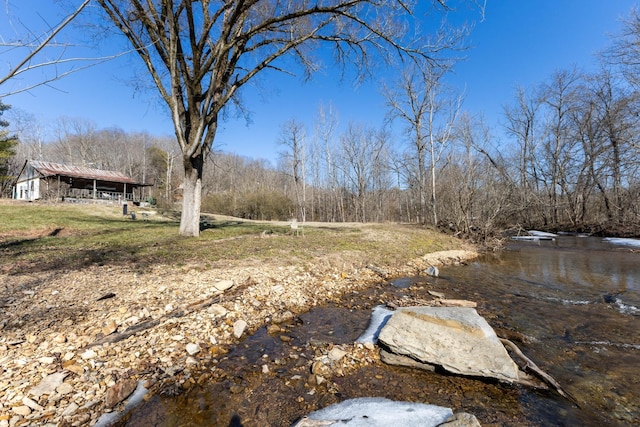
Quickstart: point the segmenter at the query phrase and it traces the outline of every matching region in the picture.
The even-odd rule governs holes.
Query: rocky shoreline
[[[287,261],[229,261],[227,265],[205,269],[199,265],[176,267],[155,265],[142,271],[136,266],[92,266],[80,271],[56,271],[0,275],[4,297],[0,326],[0,427],[35,424],[47,426],[65,426],[94,425],[103,414],[121,410],[127,397],[140,384],[153,394],[173,388],[182,390],[211,379],[210,367],[244,336],[266,325],[273,333],[277,325],[314,306],[336,299],[345,292],[362,289],[381,280],[380,276],[397,277],[416,274],[430,266],[460,263],[478,255],[474,251],[457,250],[427,254],[400,266],[363,267],[338,256],[339,261],[323,259],[298,264]],[[373,357],[371,349],[353,346],[354,351],[360,351],[364,362]]]

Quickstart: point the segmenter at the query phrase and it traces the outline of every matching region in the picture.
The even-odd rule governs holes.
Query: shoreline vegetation
[[[178,237],[178,220],[149,212],[143,221],[140,208],[137,221],[123,215],[119,206],[30,204],[1,201],[0,208],[0,306],[3,316],[0,322],[0,425],[92,425],[105,413],[119,411],[138,383],[157,394],[165,390],[186,390],[195,384],[215,380],[224,374],[209,369],[244,337],[264,327],[275,334],[278,325],[317,305],[339,301],[342,294],[362,290],[387,278],[421,275],[428,266],[462,263],[478,255],[475,247],[459,239],[417,225],[340,223],[307,223],[297,236],[287,222],[246,221],[216,215],[206,216],[199,239]]]

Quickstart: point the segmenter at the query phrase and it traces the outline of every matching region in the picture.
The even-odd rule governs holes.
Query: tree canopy
[[[457,45],[462,32],[441,32],[436,28],[424,34],[411,15],[419,2],[395,0],[275,0],[194,1],[189,0],[96,0],[109,18],[127,39],[142,60],[160,95],[169,108],[180,148],[185,175],[183,187],[183,204],[180,235],[198,236],[204,159],[211,151],[221,115],[225,108],[234,105],[242,110],[238,90],[265,70],[292,72],[298,68],[308,77],[322,66],[320,49],[330,49],[335,61],[344,67],[354,65],[360,76],[365,76],[374,62],[389,61],[394,57],[416,62],[437,61],[437,53]],[[442,11],[446,9],[444,2],[432,2],[430,7]]]

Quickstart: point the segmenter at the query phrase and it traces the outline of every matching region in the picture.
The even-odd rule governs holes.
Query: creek
[[[200,383],[177,395],[155,395],[118,424],[124,426],[288,426],[297,418],[309,412],[349,398],[368,396],[435,404],[474,414],[483,425],[546,426],[632,426],[640,421],[640,250],[614,245],[595,237],[559,236],[555,240],[511,242],[502,252],[485,255],[465,266],[442,267],[438,278],[425,277],[403,278],[376,286],[365,292],[350,292],[338,303],[315,308],[283,326],[285,337],[269,335],[265,328],[246,338],[228,353],[213,369],[226,372],[220,381]],[[307,381],[309,366],[320,347],[335,344],[351,344],[366,329],[372,307],[390,300],[430,299],[428,291],[442,292],[447,298],[468,299],[478,302],[478,311],[495,329],[524,338],[518,345],[525,354],[560,383],[577,401],[578,405],[550,391],[388,366],[381,363],[370,364],[311,389]]]

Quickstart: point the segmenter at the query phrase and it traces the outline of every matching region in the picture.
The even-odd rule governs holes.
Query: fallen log
[[[152,328],[169,319],[183,317],[195,311],[197,311],[212,305],[220,301],[221,292],[210,298],[207,298],[188,305],[183,308],[179,308],[175,309],[162,318],[156,319],[151,319],[134,325],[128,328],[124,331],[120,333],[116,333],[105,336],[87,345],[86,348],[89,348],[107,343],[115,343],[121,341],[148,329]]]
[[[536,365],[533,361],[523,354],[521,350],[511,341],[500,337],[500,340],[503,344],[523,361],[524,365],[523,369],[531,371],[533,373],[554,389],[562,396],[570,400],[579,407],[578,402],[571,394],[564,390],[560,384],[552,377]]]

